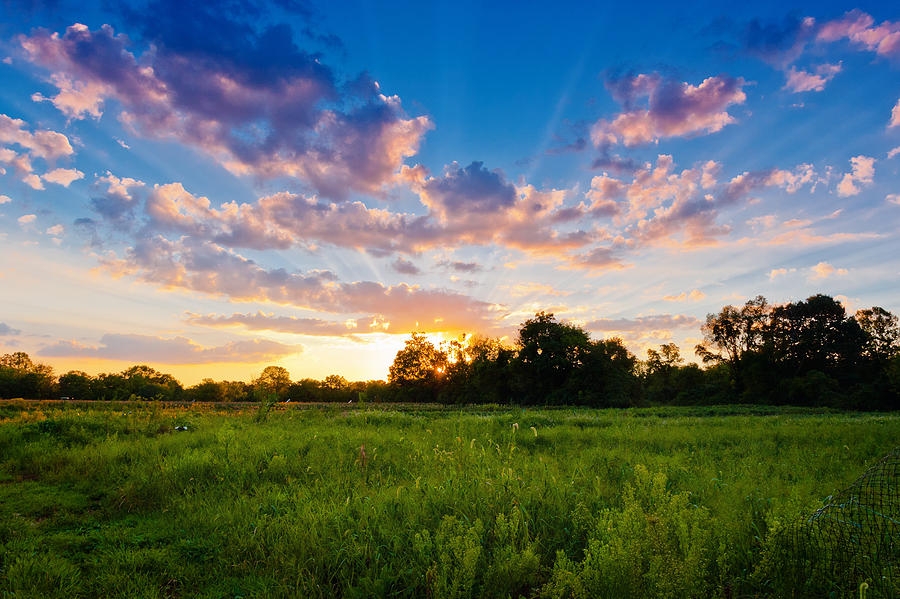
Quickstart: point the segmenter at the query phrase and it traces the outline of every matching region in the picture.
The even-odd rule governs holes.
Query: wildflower
[[[519,427],[518,423],[513,423],[513,425],[512,426],[515,431],[517,431]]]

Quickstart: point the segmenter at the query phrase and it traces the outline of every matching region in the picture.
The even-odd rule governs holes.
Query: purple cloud
[[[207,153],[236,174],[269,177],[290,176],[300,178],[321,194],[342,200],[351,191],[375,193],[392,180],[405,158],[415,154],[424,133],[433,126],[427,117],[406,117],[399,98],[382,94],[377,83],[364,75],[347,84],[340,84],[334,72],[313,55],[296,48],[289,28],[282,24],[260,30],[221,16],[223,12],[198,5],[191,19],[179,17],[179,12],[154,17],[165,22],[163,28],[144,28],[151,49],[136,54],[132,40],[107,25],[93,31],[83,24],[71,25],[62,36],[42,29],[19,39],[28,59],[50,71],[50,81],[59,92],[48,100],[70,118],[99,117],[109,98],[122,104],[121,121],[147,137],[176,139]]]

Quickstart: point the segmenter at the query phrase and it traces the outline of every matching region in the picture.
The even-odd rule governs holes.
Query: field
[[[264,408],[0,401],[0,596],[33,597],[374,597],[683,597],[828,596],[857,590],[862,580],[836,580],[826,575],[804,575],[786,566],[794,558],[785,530],[822,505],[823,499],[849,484],[900,441],[900,418],[896,415],[811,411],[754,407],[637,409],[629,410],[308,406]],[[885,596],[871,579],[867,597]]]

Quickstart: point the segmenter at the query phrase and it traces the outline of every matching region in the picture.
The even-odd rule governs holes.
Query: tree
[[[326,377],[322,382],[322,388],[329,390],[342,390],[348,388],[350,384],[345,377],[335,374],[326,376]]]
[[[774,359],[788,373],[800,374],[815,370],[841,378],[853,372],[858,365],[865,346],[866,336],[855,319],[847,316],[844,307],[832,297],[818,293],[804,301],[790,303],[773,309],[769,329],[770,343],[774,352]]]
[[[885,309],[876,306],[869,309],[858,310],[855,315],[855,319],[866,336],[865,346],[863,352],[866,357],[881,363],[886,363],[900,351],[900,327],[898,327],[898,317]]]
[[[525,321],[519,330],[518,339],[519,352],[516,361],[514,380],[523,403],[563,403],[573,400],[566,398],[565,386],[572,372],[580,368],[590,349],[590,339],[588,333],[578,326],[558,322],[552,313],[539,312],[531,319]]]
[[[61,396],[79,400],[89,400],[94,399],[93,380],[89,375],[81,371],[70,371],[59,377],[59,392]]]
[[[278,366],[267,366],[257,378],[252,383],[255,388],[260,392],[275,400],[284,399],[291,385],[290,373],[284,367]]]
[[[438,349],[427,339],[423,333],[412,333],[402,349],[397,353],[393,362],[389,369],[388,380],[400,399],[415,401],[434,401],[437,397],[440,385],[445,379],[446,373],[449,363],[446,353]]]

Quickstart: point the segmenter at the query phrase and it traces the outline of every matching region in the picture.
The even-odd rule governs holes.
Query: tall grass
[[[900,418],[892,415],[838,414],[762,408],[625,410],[417,409],[273,408],[260,420],[254,407],[230,411],[135,405],[67,405],[0,403],[0,593],[11,596],[70,597],[330,597],[679,597],[820,596],[857,588],[862,581],[815,580],[782,567],[791,548],[778,533],[857,476],[900,440]]]

